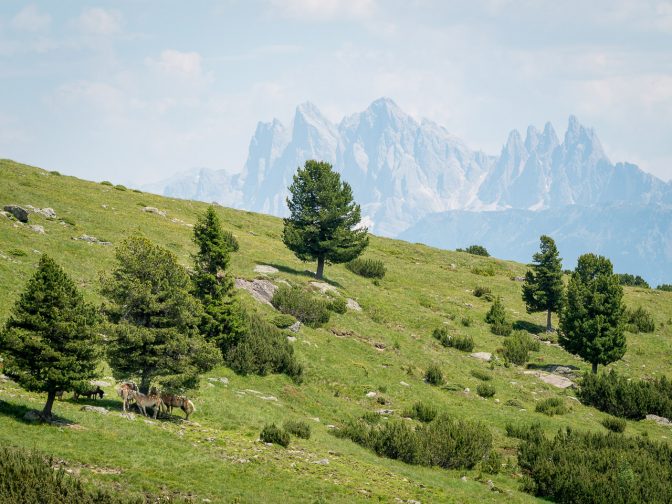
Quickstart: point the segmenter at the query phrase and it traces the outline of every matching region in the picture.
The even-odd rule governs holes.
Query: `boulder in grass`
[[[26,223],[28,222],[28,218],[29,212],[24,208],[20,206],[16,205],[4,205],[4,210],[8,212],[21,222]]]

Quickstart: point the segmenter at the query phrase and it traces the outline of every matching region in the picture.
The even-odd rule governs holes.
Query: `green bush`
[[[486,248],[484,246],[478,245],[472,245],[464,249],[456,249],[456,251],[461,252],[465,252],[474,255],[489,257],[490,255]]]
[[[483,264],[477,265],[471,267],[470,272],[473,274],[489,277],[495,276],[495,271],[494,267],[490,264]]]
[[[540,347],[539,342],[532,338],[527,332],[518,330],[513,332],[513,334],[503,342],[503,355],[506,362],[516,365],[523,365],[527,363],[530,351],[539,351]]]
[[[430,422],[436,418],[438,411],[432,404],[424,402],[416,402],[411,409],[405,412],[405,416],[418,420],[422,422],[426,423]]]
[[[80,480],[67,473],[62,469],[53,469],[58,461],[50,456],[44,456],[35,451],[29,451],[19,448],[4,446],[0,448],[0,502],[5,503],[40,504],[115,504],[153,502],[157,498],[147,494],[147,501],[143,498],[122,497],[124,491],[112,493],[99,489],[95,489],[90,485],[83,485]]]
[[[134,193],[143,194],[143,192],[141,190],[137,189],[132,189],[132,190]]]
[[[461,318],[461,324],[466,327],[470,327],[473,323],[473,319],[469,316],[465,316]]]
[[[488,287],[482,286],[478,286],[474,289],[473,294],[474,296],[479,298],[483,298],[488,301],[493,301],[493,296],[490,288]]]
[[[486,315],[485,319],[486,323],[491,324],[491,333],[498,335],[506,336],[510,335],[513,329],[511,324],[507,318],[505,309],[500,296],[496,296],[493,304]]]
[[[482,381],[488,381],[492,380],[492,376],[493,377],[491,373],[480,369],[474,369],[472,370],[471,371],[471,375],[478,379]]]
[[[74,220],[73,219],[66,216],[59,218],[61,222],[63,222],[66,224],[74,227],[76,224]]]
[[[113,186],[113,184],[109,181],[106,180],[99,183],[102,185],[109,186]]]
[[[414,430],[411,425],[401,421],[393,420],[377,425],[369,425],[361,420],[349,423],[334,434],[340,437],[346,438],[375,451],[379,455],[413,464],[428,466],[437,466],[447,469],[470,469],[488,457],[492,447],[492,436],[487,427],[480,423],[456,420],[444,414],[436,416],[434,420]]]
[[[619,281],[619,285],[632,286],[646,288],[650,288],[649,284],[639,275],[635,276],[631,274],[615,274]]]
[[[672,284],[661,284],[656,287],[657,291],[658,290],[669,292],[672,292]]]
[[[635,333],[641,332],[646,333],[652,333],[655,329],[655,322],[651,313],[643,307],[638,307],[634,310],[626,309],[625,313],[627,328],[628,331]]]
[[[536,404],[535,411],[550,416],[558,415],[562,415],[568,412],[568,409],[565,403],[561,398],[557,397],[552,397],[541,401]]]
[[[309,424],[304,421],[295,421],[289,420],[284,423],[283,427],[286,432],[303,439],[309,439],[311,435],[311,429]]]
[[[228,250],[231,252],[235,252],[239,251],[239,243],[238,241],[231,231],[223,230],[222,234]]]
[[[357,258],[345,264],[346,268],[356,274],[368,278],[382,279],[386,273],[386,269],[382,260]]]
[[[340,314],[345,314],[347,311],[347,303],[345,299],[341,297],[335,297],[329,301],[328,306],[330,311]]]
[[[245,328],[244,335],[226,352],[225,361],[235,372],[242,375],[253,374],[264,376],[270,373],[282,373],[287,375],[299,384],[302,380],[303,374],[303,367],[297,362],[292,345],[287,340],[284,334],[276,327],[270,324],[255,314],[245,313],[242,318]]]
[[[119,184],[114,186],[115,189],[121,191],[127,191],[127,188],[123,185]]]
[[[296,322],[296,318],[291,315],[282,313],[278,313],[272,318],[271,323],[280,329],[285,329],[291,326]]]
[[[494,450],[491,450],[487,457],[483,460],[481,465],[482,471],[488,474],[497,474],[500,472],[503,462],[503,458],[500,453]]]
[[[466,352],[471,352],[474,347],[474,342],[472,336],[450,336],[446,327],[435,328],[432,335],[436,339],[444,346],[454,348]]]
[[[513,407],[520,409],[524,408],[524,405],[519,401],[515,399],[510,399],[505,402],[505,404],[506,406]]]
[[[271,300],[272,305],[281,312],[292,315],[308,326],[316,328],[328,322],[330,317],[330,312],[327,303],[299,287],[293,287],[281,285],[276,291]]]
[[[558,432],[552,440],[544,438],[522,442],[518,449],[518,463],[524,475],[524,490],[539,497],[560,503],[595,504],[656,503],[669,503],[672,495],[672,449],[668,444],[652,442],[642,437],[630,437],[612,433],[581,433],[568,429]]]
[[[488,398],[494,396],[496,392],[496,390],[494,386],[490,384],[484,383],[482,383],[477,385],[477,394],[482,397],[484,398]]]
[[[425,374],[425,381],[432,385],[441,385],[443,382],[443,374],[439,366],[435,365],[430,365]]]
[[[26,252],[22,250],[17,248],[13,248],[8,251],[9,254],[15,257],[23,257],[27,256],[27,253]]]
[[[614,416],[636,420],[643,419],[648,413],[672,419],[672,382],[664,376],[650,381],[636,380],[629,380],[612,370],[608,373],[602,373],[598,375],[591,373],[584,374],[577,395],[583,404],[595,407],[599,410]]]
[[[515,424],[507,423],[505,428],[507,436],[526,441],[539,442],[545,437],[540,423],[536,422],[531,424]]]
[[[604,418],[601,423],[604,427],[613,432],[620,433],[624,432],[626,428],[626,420],[621,418],[613,417],[609,416]]]
[[[286,448],[290,442],[290,436],[287,432],[273,424],[266,424],[261,431],[260,436],[261,441],[266,443],[270,443],[277,444]]]
[[[59,171],[53,170],[54,171],[49,171],[50,174],[56,176],[61,176],[61,173]]]

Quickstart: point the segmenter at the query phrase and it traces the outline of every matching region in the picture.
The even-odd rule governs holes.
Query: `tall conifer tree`
[[[522,290],[522,297],[528,313],[545,311],[547,315],[547,332],[552,332],[551,314],[560,310],[562,305],[564,289],[562,278],[562,263],[554,239],[543,234],[540,238],[540,251],[533,255],[532,270],[527,271]]]
[[[15,305],[9,319],[0,333],[0,352],[4,359],[4,372],[26,390],[47,393],[47,401],[42,412],[43,418],[50,418],[57,390],[70,390],[87,387],[91,379],[95,377],[99,354],[96,326],[98,319],[95,308],[86,302],[74,283],[61,268],[48,256],[42,255],[38,268]]]

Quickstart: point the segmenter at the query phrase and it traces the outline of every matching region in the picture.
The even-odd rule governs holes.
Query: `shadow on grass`
[[[45,423],[57,426],[65,426],[72,425],[75,423],[70,420],[54,415],[47,422],[39,417],[40,411],[22,405],[12,404],[3,400],[0,400],[0,416],[7,416],[25,424],[32,425],[39,423]]]
[[[280,271],[286,273],[304,277],[309,278],[316,281],[315,274],[308,270],[300,270],[293,268],[289,267],[285,265],[273,263],[265,263],[266,265],[274,267]],[[342,289],[342,285],[338,282],[325,277],[321,280],[329,284],[337,287]]]
[[[552,364],[546,363],[542,364],[532,363],[527,363],[527,369],[542,370],[550,372],[555,372],[556,368],[562,367],[563,368],[567,368],[573,371],[577,371],[581,369],[576,366],[569,364],[560,364],[550,363]]]
[[[523,330],[531,333],[536,335],[545,332],[545,326],[536,324],[528,321],[518,320],[513,323],[513,330]]]

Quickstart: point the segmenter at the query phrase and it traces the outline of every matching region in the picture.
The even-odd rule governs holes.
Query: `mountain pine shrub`
[[[493,377],[491,373],[480,369],[474,369],[471,371],[471,375],[478,379],[482,381],[488,381],[492,380]]]
[[[284,447],[288,447],[290,442],[290,435],[283,429],[278,427],[274,424],[266,424],[263,428],[260,433],[260,440],[266,443],[270,443],[277,444]]]
[[[300,287],[281,285],[276,291],[271,300],[272,305],[281,312],[292,315],[300,321],[308,326],[316,328],[328,322],[330,317],[330,313],[328,303],[314,296]]]
[[[500,296],[497,296],[493,304],[487,314],[486,313],[485,321],[490,324],[492,333],[498,335],[505,336],[509,336],[513,330],[512,325],[507,318],[505,309]]]
[[[474,339],[470,336],[450,336],[446,327],[438,327],[433,332],[433,337],[439,341],[443,346],[457,349],[466,352],[471,352],[474,347]]]
[[[482,286],[478,286],[473,290],[473,294],[475,297],[482,298],[488,301],[493,301],[494,298],[493,298],[491,290],[489,287]]]
[[[283,427],[286,432],[300,438],[305,439],[309,439],[311,435],[311,429],[309,424],[304,421],[294,420],[289,420],[284,423]]]
[[[370,278],[382,279],[386,273],[386,268],[382,260],[363,258],[357,258],[345,264],[346,268],[357,275]]]
[[[435,406],[430,403],[420,401],[415,403],[410,409],[403,414],[408,417],[413,418],[419,421],[426,423],[430,422],[436,418],[438,411]]]
[[[432,385],[441,385],[443,382],[443,374],[439,366],[434,364],[430,365],[425,374],[425,381]]]
[[[613,432],[620,433],[624,432],[626,428],[626,420],[619,418],[610,416],[604,418],[601,423],[604,427]]]
[[[494,386],[490,384],[486,383],[480,383],[477,387],[477,393],[480,397],[487,398],[494,396],[496,392],[496,390]]]
[[[539,351],[540,347],[539,342],[530,336],[527,332],[519,330],[515,330],[511,336],[504,340],[502,353],[506,362],[512,364],[521,366],[527,363],[530,351]]]
[[[634,310],[626,309],[625,313],[626,321],[626,328],[629,332],[636,333],[642,332],[645,333],[652,333],[655,329],[655,321],[651,313],[643,307],[638,307]]]
[[[547,416],[562,415],[568,412],[568,409],[563,399],[558,397],[552,397],[543,400],[537,403],[535,407],[535,411],[547,415]]]

